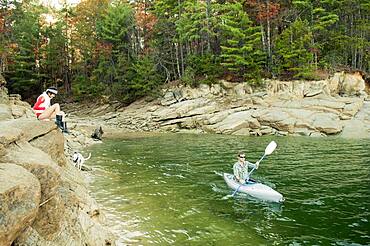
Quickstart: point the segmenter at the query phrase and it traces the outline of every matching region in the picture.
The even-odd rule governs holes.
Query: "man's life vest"
[[[51,102],[51,98],[48,96],[46,92],[45,92],[38,97],[36,102],[34,106],[33,105],[33,110],[38,118],[46,109],[50,107]]]

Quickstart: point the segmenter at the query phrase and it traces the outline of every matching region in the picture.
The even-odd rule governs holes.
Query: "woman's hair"
[[[58,94],[58,92],[56,87],[49,87],[46,91],[46,93],[56,94],[54,95]]]

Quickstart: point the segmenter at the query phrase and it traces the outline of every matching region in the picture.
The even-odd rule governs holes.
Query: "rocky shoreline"
[[[95,141],[76,130],[69,135],[63,135],[53,122],[41,122],[36,119],[29,104],[22,102],[18,96],[8,96],[5,88],[0,88],[0,224],[0,245],[4,246],[15,245],[45,246],[60,245],[89,245],[94,246],[115,245],[116,236],[109,232],[103,212],[94,199],[90,196],[86,180],[86,175],[74,167],[70,159],[73,150],[78,150]],[[78,143],[83,141],[83,145]]]
[[[265,87],[257,90],[245,84],[234,84],[223,81],[212,86],[202,85],[195,89],[183,86],[169,86],[163,90],[163,96],[153,100],[142,99],[126,107],[121,107],[120,102],[92,105],[72,104],[64,105],[68,115],[71,134],[63,135],[53,122],[41,122],[36,119],[29,104],[21,101],[19,96],[15,95],[8,96],[6,88],[0,87],[0,245],[100,245],[116,245],[116,237],[106,228],[104,215],[96,202],[89,194],[84,175],[73,166],[70,159],[73,152],[96,142],[90,136],[96,127],[102,126],[106,138],[129,132],[178,132],[211,133],[254,136],[271,135],[326,136],[332,135],[353,138],[370,138],[370,104],[365,81],[357,74],[337,73],[330,79],[319,81],[293,81],[289,82],[266,80]]]
[[[334,76],[325,80],[317,81],[282,81],[266,80],[263,88],[255,89],[247,84],[238,84],[222,81],[218,84],[210,85],[202,85],[198,88],[191,88],[183,86],[169,86],[162,91],[163,96],[153,100],[143,99],[135,102],[127,107],[120,107],[119,102],[112,102],[102,105],[67,105],[73,123],[82,127],[92,125],[101,125],[110,132],[118,131],[131,132],[181,132],[226,134],[250,136],[275,135],[287,136],[285,135],[319,137],[332,135],[349,138],[370,138],[370,116],[369,87],[362,78],[360,74],[346,74],[342,72],[334,74]]]

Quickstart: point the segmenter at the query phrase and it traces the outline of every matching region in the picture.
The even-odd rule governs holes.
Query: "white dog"
[[[86,160],[90,159],[91,155],[91,154],[90,152],[87,158],[83,157],[81,153],[77,152],[74,152],[73,159],[74,165],[76,168],[76,165],[79,170],[83,169],[82,168],[82,166]]]

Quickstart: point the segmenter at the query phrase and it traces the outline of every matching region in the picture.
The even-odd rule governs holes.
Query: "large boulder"
[[[8,104],[9,102],[8,93],[6,88],[5,87],[1,88],[0,86],[0,104]]]
[[[14,118],[20,118],[25,115],[26,115],[27,111],[25,107],[20,106],[16,105],[11,105],[11,112]]]
[[[239,129],[248,128],[259,128],[260,124],[256,119],[252,117],[252,111],[242,111],[240,112],[236,112],[227,116],[225,119],[218,123],[213,126],[216,132],[224,133],[229,134],[241,130]]]
[[[340,90],[340,85],[343,81],[344,77],[344,72],[339,72],[341,73],[335,73],[332,77],[328,79],[328,85],[330,92],[331,95],[333,96],[338,94]]]
[[[44,152],[32,146],[27,142],[23,142],[19,141],[17,144],[13,144],[8,147],[6,155],[0,157],[1,162],[13,163],[23,167],[36,176],[41,184],[42,200],[45,200],[55,193],[55,191],[60,181],[60,175],[61,171],[58,165]]]
[[[268,80],[264,80],[267,85],[267,91],[270,96],[278,96],[278,97],[287,99],[292,98],[303,98],[308,89],[307,87],[305,90],[305,82],[303,81],[284,81]]]
[[[318,81],[308,81],[304,83],[304,92],[303,90],[304,97],[311,97],[316,96],[322,94],[326,95],[330,95],[330,89],[328,84],[326,80],[322,80]]]
[[[232,110],[223,110],[225,111],[218,112],[210,115],[206,117],[206,119],[202,122],[206,125],[212,125],[217,123],[221,121],[227,117],[227,116],[235,111]]]
[[[243,97],[247,94],[252,94],[253,92],[252,88],[246,83],[239,83],[234,86],[233,94],[234,93],[236,97]]]
[[[51,131],[56,129],[57,127],[55,123],[51,121],[40,121],[35,118],[29,118],[25,119],[21,118],[19,119],[3,121],[0,121],[0,129],[7,129],[14,128],[21,129],[23,133],[23,140],[28,141],[29,141],[40,136],[41,136],[45,135]]]
[[[6,81],[0,72],[0,104],[8,104],[9,100],[8,96],[8,92],[5,86],[6,85]],[[1,121],[1,117],[0,119]]]
[[[5,87],[6,83],[6,81],[4,77],[3,77],[1,73],[0,74],[0,88]]]
[[[55,129],[51,131],[46,135],[42,135],[36,138],[31,139],[30,142],[31,145],[39,149],[41,149],[50,156],[52,160],[56,162],[59,166],[65,166],[66,164],[66,160],[64,152],[64,137],[62,133],[59,129]]]
[[[365,101],[367,102],[364,102],[362,107],[356,115],[350,120],[345,122],[343,130],[341,136],[347,138],[370,138],[370,102]]]
[[[341,134],[341,137],[348,138],[354,138],[358,139],[365,138],[370,138],[370,132],[368,128],[367,130],[366,124],[365,122],[360,120],[354,119],[345,124],[345,125]]]
[[[48,155],[26,143],[18,143],[19,147],[22,151],[18,151],[14,148],[11,148],[10,153],[6,157],[17,163],[24,163],[25,166],[35,173],[41,182],[42,192],[42,196],[39,210],[33,224],[28,227],[15,241],[15,245],[38,245],[42,246],[59,245],[89,245],[93,246],[114,245],[113,237],[110,232],[101,226],[100,211],[98,206],[94,200],[90,197],[84,183],[84,177],[75,169],[71,163],[67,163],[63,168],[59,168],[51,159]],[[21,157],[19,152],[22,152],[27,160]],[[40,159],[37,164],[36,157]],[[55,176],[61,174],[60,178]]]
[[[180,101],[181,96],[182,98],[181,91],[177,90],[169,91],[167,91],[164,95],[160,103],[161,103],[162,106],[167,106],[175,103]]]
[[[343,72],[335,73],[332,77],[327,80],[315,81],[286,81],[266,80],[268,94],[271,96],[276,96],[287,99],[292,98],[296,98],[311,97],[319,95],[330,95],[334,96],[339,94],[352,95],[360,95],[364,94],[365,90],[365,82],[360,73],[357,72],[352,74]]]
[[[209,99],[198,98],[196,99],[183,101],[173,104],[168,107],[163,108],[156,111],[152,114],[154,118],[158,121],[161,121],[173,119],[184,117],[187,117],[192,115],[192,113],[189,114],[189,112],[198,108],[206,106],[209,102]]]
[[[23,131],[19,129],[15,128],[5,127],[4,128],[0,121],[0,129],[2,129],[0,132],[0,158],[6,154],[8,146],[10,143],[20,140],[23,135]]]
[[[199,108],[208,105],[209,101],[208,99],[198,98],[193,100],[188,100],[180,102],[176,104],[170,106],[170,107],[175,109],[178,116],[179,117],[191,116],[187,113],[197,108]]]
[[[181,87],[181,94],[185,100],[190,100],[200,98],[208,98],[213,97],[213,96],[212,92],[218,93],[217,92],[217,90],[212,89],[212,91],[210,85],[205,84],[201,84],[196,88],[191,88],[187,86],[185,87]]]
[[[178,116],[176,112],[176,109],[171,107],[164,107],[157,110],[152,114],[153,116],[153,120],[158,121],[163,121],[172,119],[176,119]],[[130,123],[132,123],[131,121]]]
[[[316,113],[313,117],[313,127],[314,127],[319,131],[326,134],[336,134],[341,132],[343,127],[342,123],[341,123],[339,118],[338,115],[333,114],[329,113]]]
[[[15,241],[15,245],[29,245],[46,246],[61,245],[82,246],[86,245],[93,246],[114,246],[115,244],[114,240],[115,238],[109,231],[98,222],[93,219],[90,215],[79,210],[72,197],[68,195],[68,200],[61,201],[62,203],[69,202],[69,208],[61,215],[60,220],[62,227],[55,233],[46,235],[45,232],[41,231],[33,225],[27,228]],[[46,222],[43,230],[51,230]],[[53,204],[53,206],[59,206],[59,204]]]
[[[343,72],[338,72],[340,73],[335,73],[332,78],[328,80],[329,87],[332,94],[336,94],[337,93],[347,95],[360,95],[365,94],[365,82],[362,76],[359,72],[356,72],[352,74]]]
[[[0,145],[2,145],[5,147],[6,147],[10,144],[21,139],[24,135],[23,131],[21,129],[13,127],[10,127],[8,122],[0,122],[0,130],[1,128],[0,135]]]
[[[41,194],[41,189],[39,181],[35,176],[25,169],[15,164],[4,163],[0,163],[0,240],[0,245],[7,246],[11,245],[17,236],[26,228],[31,225],[36,217],[38,211]]]
[[[13,119],[12,112],[10,106],[6,104],[0,104],[0,121],[11,119]]]
[[[281,108],[273,108],[269,109],[264,109],[255,111],[252,115],[255,118],[262,124],[265,125],[270,125],[277,122],[282,121],[290,117],[288,113],[284,112]]]
[[[345,74],[343,81],[341,85],[341,92],[348,95],[359,95],[364,94],[365,90],[365,82],[360,73],[357,72],[353,74]]]
[[[219,110],[219,105],[215,102],[211,102],[208,104],[206,104],[202,106],[198,107],[195,108],[187,112],[185,115],[187,117],[195,116],[200,115],[204,115],[213,113]]]
[[[17,94],[13,94],[9,95],[9,103],[11,110],[12,114],[15,119],[23,117],[30,118],[37,118],[32,110],[31,105],[26,102],[24,102],[21,100],[21,96]]]
[[[42,203],[51,199],[48,203],[44,204],[41,209],[33,226],[40,233],[47,236],[53,232],[55,233],[59,230],[61,225],[60,222],[64,212],[64,208],[58,205],[59,196],[58,195],[58,189],[60,182],[60,175],[62,172],[56,163],[44,152],[32,146],[27,142],[17,142],[17,144],[9,147],[6,156],[0,157],[0,161],[4,162],[13,163],[23,167],[37,177],[41,185],[41,201]]]
[[[351,103],[349,103],[344,106],[341,116],[341,119],[352,119],[360,110],[363,106],[364,105],[362,100],[358,100]]]
[[[280,131],[282,131],[292,133],[296,122],[296,119],[293,117],[286,111],[280,108],[270,108],[272,109],[267,109],[257,110],[254,112],[252,116],[256,118],[263,125],[272,127]]]

